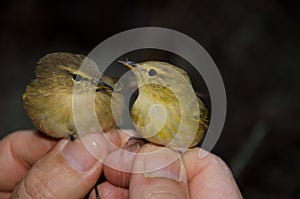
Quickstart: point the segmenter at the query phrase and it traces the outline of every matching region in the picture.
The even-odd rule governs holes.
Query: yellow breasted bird
[[[138,96],[136,100],[133,104],[130,111],[131,117],[135,127],[140,135],[144,138],[153,143],[179,149],[186,149],[197,145],[203,137],[208,127],[208,112],[203,102],[196,96],[189,77],[185,71],[180,68],[169,63],[157,61],[148,61],[140,63],[135,63],[131,61],[118,61],[129,68],[135,74],[138,87]]]
[[[59,52],[48,54],[40,59],[38,63],[35,72],[36,78],[27,86],[23,95],[24,106],[29,116],[37,128],[46,134],[55,138],[64,138],[75,139],[77,136],[77,130],[79,129],[85,133],[99,131],[99,127],[104,132],[116,126],[116,121],[121,117],[122,111],[122,97],[116,97],[120,108],[116,108],[113,116],[111,109],[112,92],[115,81],[112,78],[102,75],[99,71],[95,62],[88,58],[82,55],[76,54]],[[79,121],[77,124],[75,121]]]

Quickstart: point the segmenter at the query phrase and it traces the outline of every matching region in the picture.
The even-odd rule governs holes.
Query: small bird
[[[36,78],[27,86],[23,95],[23,100],[25,109],[33,122],[39,130],[48,135],[55,138],[68,138],[72,140],[76,139],[79,128],[83,133],[101,131],[105,132],[112,128],[116,127],[116,120],[120,119],[122,112],[122,97],[117,94],[112,96],[113,87],[115,80],[107,76],[101,74],[95,62],[83,55],[62,52],[48,54],[39,60],[35,72]],[[113,97],[116,101],[115,105],[120,105],[113,114],[111,108],[111,103]]]
[[[132,120],[137,131],[142,137],[151,142],[160,145],[168,146],[175,149],[185,149],[196,146],[202,139],[208,127],[208,111],[201,99],[197,97],[193,88],[189,77],[185,71],[180,68],[169,63],[157,61],[148,61],[140,63],[136,63],[131,61],[118,61],[122,64],[128,67],[135,75],[138,88],[138,95],[131,108],[130,112]]]

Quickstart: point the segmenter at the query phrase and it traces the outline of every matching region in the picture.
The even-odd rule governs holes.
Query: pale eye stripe
[[[86,74],[82,72],[81,71],[66,67],[67,66],[60,65],[59,68],[62,68],[60,69],[65,70],[69,72],[70,74],[75,75],[79,75],[83,77],[84,79],[91,80],[92,78]]]

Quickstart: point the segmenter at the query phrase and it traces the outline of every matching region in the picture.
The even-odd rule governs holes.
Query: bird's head
[[[75,85],[83,91],[87,88],[94,88],[98,91],[106,90],[111,92],[113,89],[112,87],[113,83],[111,79],[106,77],[101,74],[95,62],[88,58],[82,55],[69,53],[52,53],[45,56],[39,60],[38,65],[35,72],[37,78],[42,85],[47,89],[59,89],[65,92],[72,92]]]
[[[138,63],[137,63],[130,61],[120,61],[118,62],[122,64],[129,68],[135,75],[136,76],[138,85],[145,84],[158,84],[167,86],[172,85],[176,85],[186,84],[186,83],[190,84],[190,80],[186,72],[180,68],[166,62],[156,61],[149,61]]]

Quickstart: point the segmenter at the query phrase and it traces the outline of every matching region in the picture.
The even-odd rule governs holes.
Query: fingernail
[[[145,177],[158,178],[165,178],[173,180],[182,182],[185,178],[182,176],[184,168],[182,163],[180,159],[180,154],[179,154],[172,150],[168,148],[165,148],[153,146],[149,145],[152,146],[148,148],[148,154],[144,151],[143,151],[145,154],[143,158],[144,168],[144,173]]]
[[[105,141],[103,141],[102,135],[90,134],[84,136],[81,140],[69,141],[62,151],[62,155],[67,162],[68,162],[71,167],[80,172],[84,172],[89,170],[97,161],[102,160],[107,152],[108,151],[104,149],[105,143]]]

